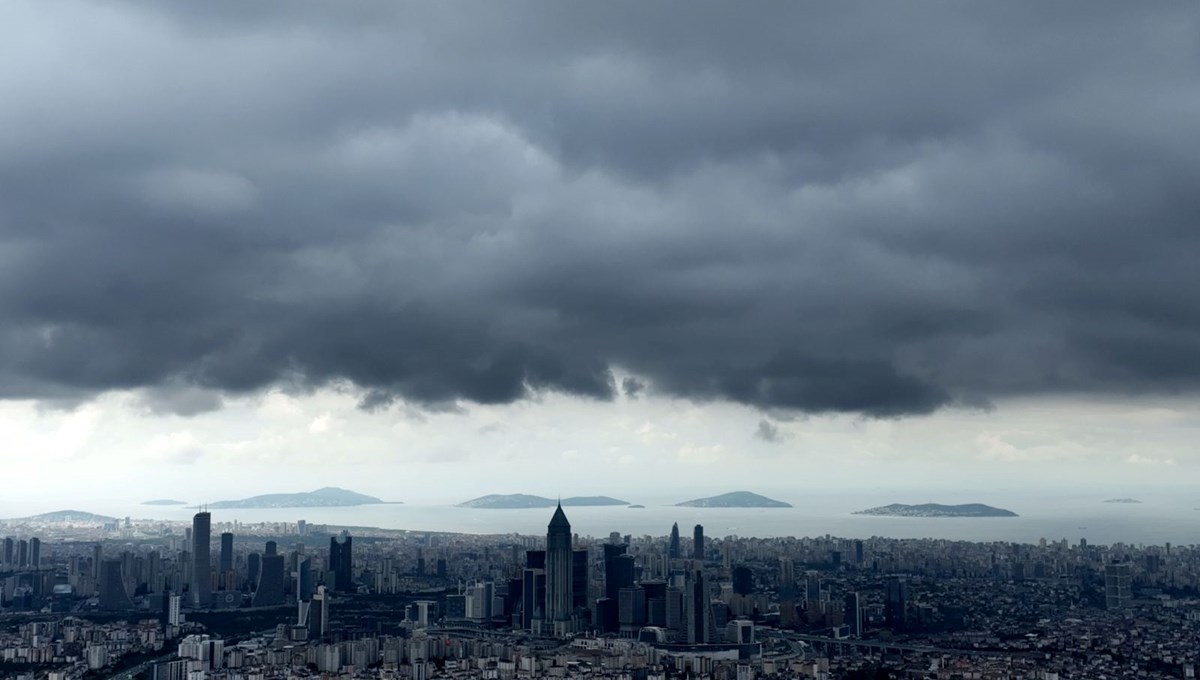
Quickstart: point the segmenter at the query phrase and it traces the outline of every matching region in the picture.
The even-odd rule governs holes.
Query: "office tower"
[[[864,548],[862,540],[856,540],[854,543],[854,559],[856,565],[862,565],[864,561]]]
[[[261,557],[259,553],[250,553],[247,557],[246,561],[247,571],[247,579],[249,584],[252,589],[257,587],[257,584],[260,573],[261,561]]]
[[[297,521],[297,535],[302,537],[307,535],[307,525],[306,520],[301,519]]]
[[[753,572],[747,567],[743,565],[739,565],[733,569],[731,574],[732,582],[732,589],[736,594],[745,596],[751,594],[754,590],[754,579]]]
[[[330,537],[330,552],[329,567],[334,573],[334,590],[345,593],[353,590],[353,572],[352,537],[343,531],[343,540],[339,543],[337,537]]]
[[[261,560],[261,571],[258,586],[254,592],[252,599],[252,605],[256,607],[271,606],[276,606],[284,604],[284,578],[285,560],[284,556],[277,554],[263,556]]]
[[[8,565],[12,565],[14,556],[14,540],[10,537],[6,537],[3,542],[3,564]]]
[[[29,547],[30,555],[29,566],[35,570],[40,569],[40,539],[36,537],[29,538]]]
[[[327,635],[329,631],[330,601],[330,596],[324,586],[319,586],[311,601],[308,618],[309,634],[309,639],[318,639]]]
[[[96,544],[93,549],[93,554],[91,567],[93,580],[96,584],[100,584],[100,569],[102,558],[102,544]]]
[[[278,554],[278,549],[276,541],[267,541],[265,544],[264,556],[270,556]]]
[[[674,523],[672,527],[669,540],[667,553],[668,559],[677,559],[681,557],[680,538],[678,524]]]
[[[436,563],[436,574],[439,579],[443,579],[447,578],[448,571],[447,568],[447,561],[443,558],[439,558]]]
[[[223,580],[225,575],[233,570],[233,534],[228,532],[223,532],[220,537],[219,571]]]
[[[693,559],[700,561],[705,560],[705,546],[703,525],[698,524],[694,526],[693,537]]]
[[[604,544],[603,549],[605,573],[605,597],[616,602],[620,588],[633,585],[633,573],[634,561],[632,557],[626,555],[627,545]],[[617,560],[623,556],[627,557],[627,560]]]
[[[644,625],[646,620],[645,593],[644,589],[638,586],[621,587],[618,596],[618,610],[619,628],[622,637],[635,637],[638,631]]]
[[[193,544],[192,558],[193,562],[191,590],[192,594],[192,605],[198,608],[206,608],[211,606],[212,597],[211,590],[211,559],[210,552],[211,530],[211,514],[205,510],[194,514],[192,530]]]
[[[28,566],[28,542],[24,539],[20,539],[17,544],[17,567],[24,567]]]
[[[112,611],[117,611],[131,609],[133,605],[126,591],[122,576],[120,560],[103,560],[100,567],[101,577],[99,584],[99,601],[101,609]]]
[[[588,549],[578,549],[573,551],[572,576],[572,607],[574,611],[586,610],[588,606],[589,566],[590,557]]]
[[[416,577],[424,577],[426,570],[426,563],[422,550],[418,549],[416,568]]]
[[[545,620],[556,637],[564,637],[570,632],[573,609],[572,578],[573,555],[572,550],[572,536],[570,524],[559,503],[547,529],[546,554],[546,602],[544,610]]]
[[[687,585],[685,601],[686,632],[688,644],[708,644],[714,641],[712,631],[713,627],[711,602],[705,577],[701,570],[695,570],[692,574],[690,581]]]
[[[540,633],[539,627],[544,619],[544,603],[546,599],[546,576],[543,568],[527,568],[523,572],[521,615],[521,628],[536,633]]]
[[[849,635],[853,637],[860,637],[862,633],[862,624],[861,609],[858,593],[852,592],[845,595],[844,604],[844,621],[848,628]]]
[[[1119,609],[1128,607],[1131,601],[1131,565],[1127,563],[1105,564],[1105,603],[1107,609]]]
[[[685,633],[685,588],[673,585],[666,588],[666,608],[665,615],[667,628],[677,638],[682,638]]]
[[[313,596],[314,588],[311,559],[305,558],[299,562],[297,569],[296,584],[296,593],[297,599],[304,600],[308,599]]]
[[[806,599],[811,604],[820,600],[821,583],[820,574],[813,572],[809,572],[806,577]]]
[[[891,578],[886,585],[885,620],[888,626],[894,629],[904,629],[907,625],[907,597],[908,583],[898,578]]]

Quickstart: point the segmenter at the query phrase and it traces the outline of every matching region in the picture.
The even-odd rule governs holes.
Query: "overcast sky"
[[[731,3],[57,2],[11,0],[0,5],[0,437],[6,484],[0,513],[30,500],[248,494],[336,485],[405,501],[449,502],[486,492],[609,493],[672,482],[690,489],[1022,484],[1196,483],[1200,424],[1200,23],[1195,3],[792,3],[753,8]]]

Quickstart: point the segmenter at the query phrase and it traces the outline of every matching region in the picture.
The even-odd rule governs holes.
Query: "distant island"
[[[628,506],[629,509],[645,509],[645,506],[640,504],[633,504]]]
[[[158,499],[154,500],[150,500],[142,502],[141,505],[158,506],[169,506],[186,505],[186,502],[177,500],[167,499]]]
[[[969,518],[988,517],[1017,517],[1017,514],[1009,510],[976,503],[953,505],[945,505],[932,503],[915,505],[901,504],[897,503],[889,505],[872,508],[852,513],[858,515],[886,516],[901,517],[965,517]]]
[[[716,508],[791,508],[791,504],[746,491],[737,491],[710,497],[691,500],[675,504],[677,507]]]
[[[1136,499],[1130,498],[1116,498],[1114,499],[1110,499],[1103,501],[1104,503],[1121,504],[1139,504],[1142,502]]]
[[[325,487],[309,492],[261,495],[239,500],[227,500],[207,504],[208,509],[255,509],[278,508],[333,507],[347,507],[389,503],[378,498],[335,487]]]
[[[19,521],[27,521],[70,524],[103,524],[117,521],[117,518],[81,511],[75,510],[61,510],[20,518]]]
[[[456,506],[477,509],[514,509],[537,508],[554,508],[560,501],[554,499],[528,494],[490,494],[461,503]],[[605,496],[580,496],[561,499],[561,505],[567,507],[608,506],[629,505],[628,501],[621,500]]]

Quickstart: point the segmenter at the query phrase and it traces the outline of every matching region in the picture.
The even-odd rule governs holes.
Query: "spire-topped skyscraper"
[[[677,523],[674,523],[671,530],[668,548],[668,559],[678,559],[682,557],[681,553],[679,527]]]
[[[548,526],[547,536],[545,569],[546,577],[546,604],[544,609],[545,619],[555,636],[563,637],[572,632],[572,582],[572,534],[570,524],[559,504]]]

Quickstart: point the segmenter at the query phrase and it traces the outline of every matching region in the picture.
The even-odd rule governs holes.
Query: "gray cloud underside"
[[[46,3],[30,0],[0,10],[0,397],[81,398],[114,388],[148,388],[150,408],[193,412],[216,405],[197,388],[236,394],[283,382],[306,387],[350,380],[374,408],[398,399],[431,404],[511,402],[543,389],[607,399],[619,393],[614,370],[639,376],[624,389],[735,401],[768,409],[901,415],[1011,395],[1069,392],[1191,392],[1200,381],[1200,180],[1197,16],[1192,3],[793,4],[752,13],[737,5],[611,3],[427,5],[384,3]]]

